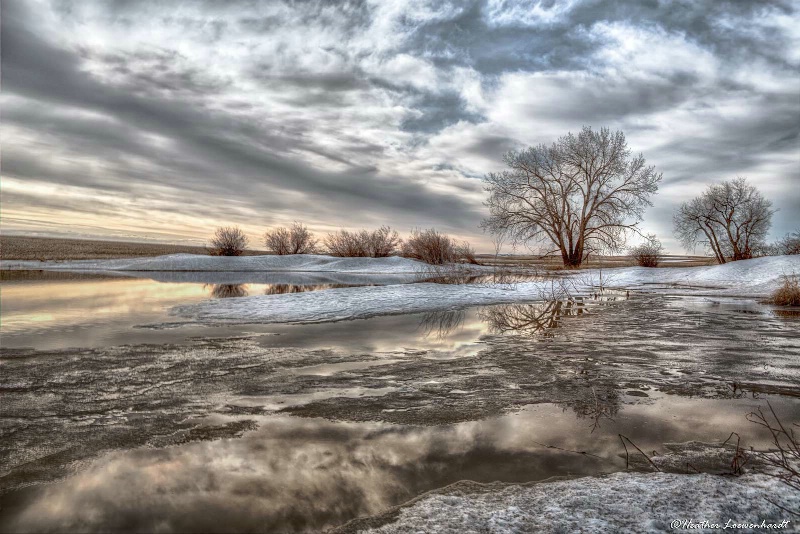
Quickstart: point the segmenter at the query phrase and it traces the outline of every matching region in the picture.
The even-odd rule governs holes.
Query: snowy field
[[[719,529],[728,524],[780,524],[791,516],[766,500],[782,494],[783,505],[792,508],[800,507],[800,494],[787,491],[779,480],[763,475],[748,475],[737,478],[703,474],[690,475],[668,474],[617,473],[603,477],[584,477],[579,479],[521,485],[483,485],[472,483],[461,483],[421,497],[407,505],[370,521],[374,523],[387,523],[373,528],[360,528],[364,522],[357,521],[341,530],[389,534],[403,532],[481,533],[590,532],[664,532],[674,530],[699,530],[691,527],[676,528],[671,522],[690,520],[697,524],[705,521],[720,525]],[[795,531],[789,521],[787,531]],[[754,531],[746,528],[739,531]]]
[[[135,271],[196,271],[235,272],[329,272],[352,273],[414,273],[427,271],[428,266],[422,262],[400,257],[376,258],[343,258],[321,255],[275,255],[230,257],[189,254],[173,254],[163,256],[125,259],[98,260],[50,261],[2,261],[2,269],[18,270]]]
[[[573,294],[587,293],[599,287],[678,292],[711,296],[766,297],[779,286],[784,274],[800,273],[800,256],[781,256],[754,259],[714,266],[685,268],[649,268],[635,267],[600,270],[585,270],[567,274],[561,279],[505,284],[467,284],[453,285],[428,283],[335,289],[323,292],[281,295],[258,296],[236,299],[209,301],[173,309],[175,315],[204,322],[225,321],[260,322],[319,322],[366,318],[384,314],[413,313],[463,308],[468,306],[537,301],[562,298],[566,292]]]

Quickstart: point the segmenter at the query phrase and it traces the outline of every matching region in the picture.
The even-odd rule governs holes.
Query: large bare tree
[[[675,233],[685,247],[693,249],[700,243],[711,251],[720,264],[732,261],[752,258],[757,252],[766,248],[765,242],[773,214],[772,203],[744,178],[740,178],[711,185],[699,196],[681,205],[674,216]]]
[[[505,154],[504,161],[509,169],[499,173],[490,173],[484,177],[485,188],[490,194],[487,203],[491,215],[481,225],[493,234],[503,233],[509,236],[514,244],[545,243],[552,248],[547,253],[560,253],[564,266],[579,267],[590,253],[603,250],[618,251],[624,246],[628,231],[638,231],[637,226],[645,208],[650,205],[649,197],[656,192],[662,176],[653,166],[647,166],[643,155],[632,156],[623,133],[603,128],[597,131],[585,126],[577,136],[571,133],[560,138],[552,146],[541,145]]]

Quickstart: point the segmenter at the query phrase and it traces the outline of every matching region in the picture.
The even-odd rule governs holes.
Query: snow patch
[[[710,294],[748,296],[765,296],[775,290],[780,284],[783,275],[800,274],[800,254],[790,256],[772,256],[732,262],[721,265],[677,268],[655,268],[635,267],[605,270],[604,274],[608,276],[608,285],[632,288],[646,288],[651,285],[685,286],[696,289],[700,292],[704,289],[716,290]]]
[[[599,270],[587,270],[566,274],[565,279],[511,284],[475,284],[453,285],[428,283],[332,289],[320,292],[249,297],[209,301],[175,308],[171,312],[180,316],[206,322],[226,321],[270,323],[277,322],[323,322],[367,318],[379,315],[407,313],[418,313],[461,308],[470,306],[540,301],[558,297],[564,283],[572,293],[587,292],[601,284],[605,286],[657,290],[654,284],[668,287],[663,290],[674,291],[674,286],[685,287],[697,294],[760,297],[766,296],[779,286],[784,273],[800,272],[800,255],[752,259],[718,266],[683,268],[622,268]]]
[[[659,532],[684,529],[671,527],[672,521],[690,520],[697,524],[706,521],[724,526],[730,520],[735,523],[779,523],[789,519],[787,531],[793,531],[796,518],[766,500],[772,500],[789,509],[797,509],[800,505],[800,493],[787,491],[786,486],[776,479],[765,475],[746,475],[738,478],[704,474],[690,475],[671,474],[617,473],[613,475],[519,485],[485,485],[463,482],[424,496],[380,517],[367,520],[369,525],[387,523],[371,529],[359,529],[359,520],[343,529],[386,534],[400,532],[483,533],[532,532]]]
[[[138,258],[103,260],[46,261],[2,261],[2,270],[46,270],[117,271],[173,271],[262,272],[279,271],[306,272],[377,273],[413,273],[424,272],[428,266],[424,263],[411,259],[398,257],[376,258],[343,258],[321,255],[272,255],[231,257],[188,254],[174,254],[163,256]]]

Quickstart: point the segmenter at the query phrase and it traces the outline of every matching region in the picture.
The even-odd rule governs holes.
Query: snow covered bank
[[[651,285],[686,286],[702,292],[703,289],[714,289],[710,294],[749,296],[766,296],[777,288],[781,282],[782,275],[800,274],[800,254],[791,256],[772,256],[727,263],[723,265],[677,268],[652,268],[636,267],[604,270],[603,276],[609,285],[630,288],[645,288]]]
[[[683,526],[683,521],[716,523],[723,527],[728,522],[740,524],[781,524],[785,519],[790,522],[779,531],[794,531],[797,519],[766,500],[773,500],[790,509],[800,508],[800,494],[790,491],[776,479],[762,475],[747,475],[737,478],[703,474],[694,475],[627,473],[618,473],[603,477],[593,477],[520,485],[484,485],[468,482],[457,483],[438,492],[430,493],[406,505],[375,518],[354,521],[340,530],[346,532],[394,533],[399,532],[495,533],[514,532],[659,532],[675,530],[709,530]],[[672,521],[682,522],[676,528]],[[738,531],[754,531],[746,528]]]
[[[565,283],[571,293],[587,292],[601,283],[608,287],[634,288],[673,291],[676,284],[685,292],[690,291],[705,295],[730,295],[760,297],[766,296],[780,284],[782,273],[800,272],[800,255],[770,258],[762,258],[718,266],[685,268],[627,268],[580,271],[566,275],[563,280],[526,282],[510,285],[483,285],[479,284],[449,285],[426,283],[377,287],[342,288],[312,293],[260,296],[210,301],[173,309],[174,314],[202,321],[279,322],[321,322],[365,318],[386,314],[413,313],[462,308],[470,306],[545,300],[556,297]]]
[[[429,283],[331,289],[321,292],[247,297],[232,299],[205,301],[201,303],[173,308],[172,312],[177,315],[206,322],[224,321],[269,323],[320,322],[367,318],[379,315],[406,313],[416,313],[461,308],[473,305],[483,305],[523,301],[542,300],[544,292],[550,287],[550,283],[530,282],[508,288],[477,285],[449,285]]]
[[[275,255],[230,257],[187,254],[175,254],[163,256],[107,260],[42,261],[2,261],[2,269],[11,270],[60,270],[103,271],[204,271],[227,272],[285,271],[302,272],[390,273],[415,273],[425,271],[428,266],[418,261],[399,257],[377,258],[342,258],[320,255],[291,255],[279,256]]]

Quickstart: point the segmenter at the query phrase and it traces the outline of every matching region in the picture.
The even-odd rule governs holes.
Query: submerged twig
[[[582,455],[589,456],[604,460],[606,458],[584,451],[579,451],[567,449],[559,447],[552,445],[545,444],[535,441],[531,441],[538,445],[546,448],[560,450],[565,452],[569,452]]]
[[[650,464],[657,470],[655,471],[661,472],[661,469],[653,462],[649,456],[645,453],[634,443],[628,438],[622,434],[618,434],[618,435],[625,450],[626,458],[626,469],[630,468],[629,467],[629,453],[626,445],[624,444],[626,439],[641,455],[645,457]]]

